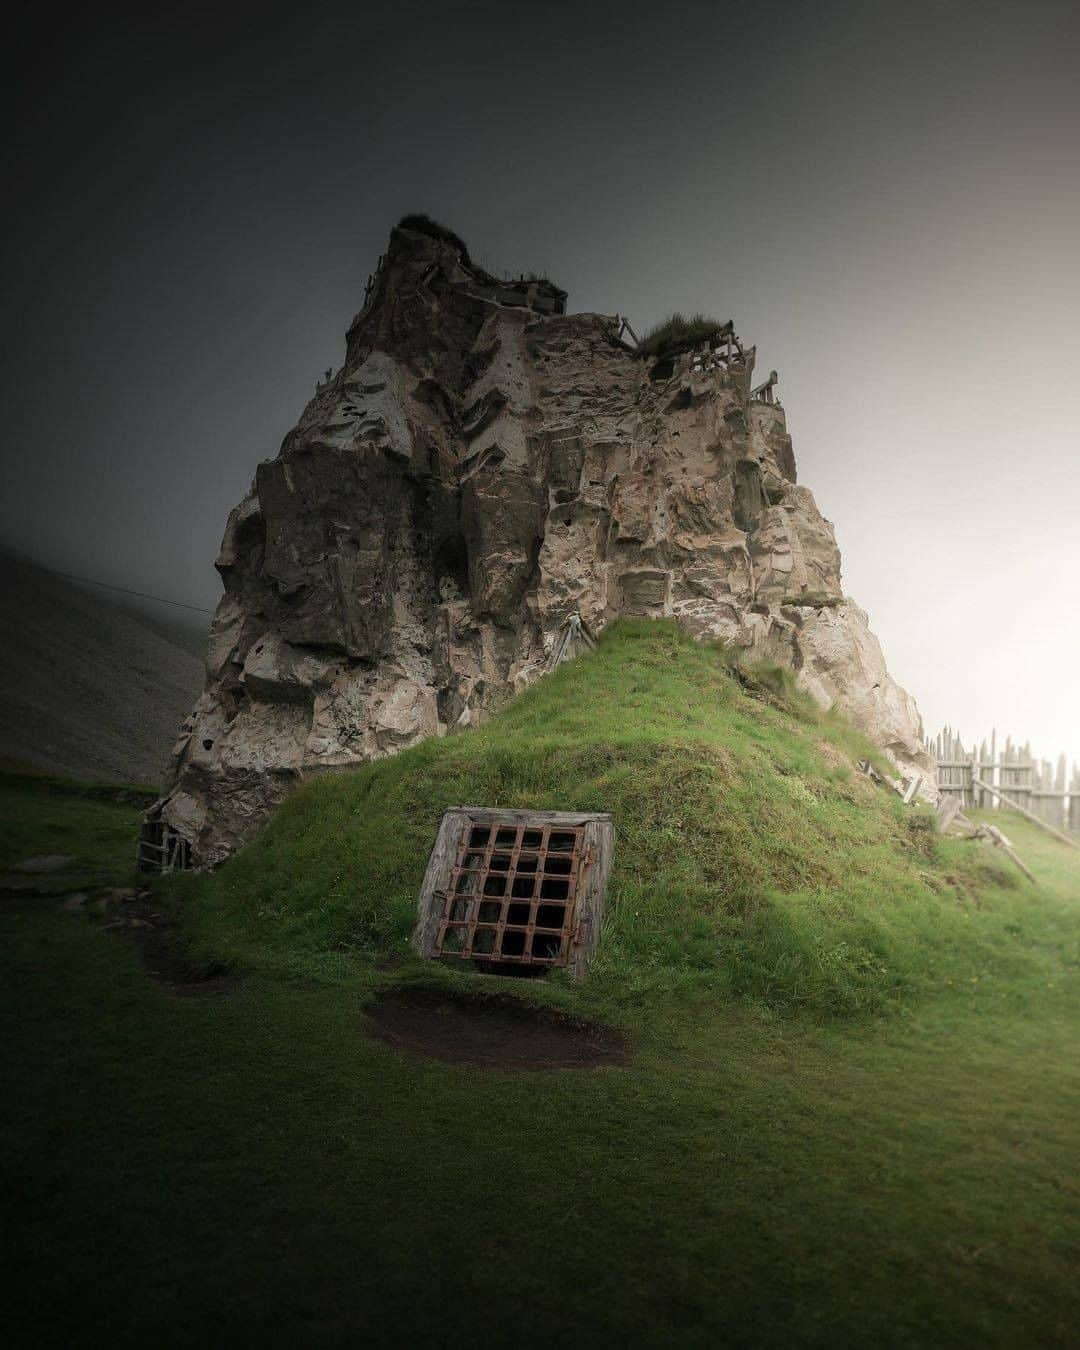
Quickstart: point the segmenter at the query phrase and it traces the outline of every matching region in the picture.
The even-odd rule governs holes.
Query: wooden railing
[[[995,737],[990,746],[965,748],[957,735],[947,728],[927,747],[937,760],[938,787],[943,795],[957,797],[961,810],[1015,806],[1057,829],[1064,829],[1080,833],[1080,767],[1074,766],[1070,776],[1064,756],[1054,762],[1037,760],[1028,746],[1016,747],[1009,739],[999,753]]]
[[[778,400],[775,395],[775,389],[778,383],[778,372],[773,370],[765,382],[750,391],[751,400],[771,405],[778,406]]]

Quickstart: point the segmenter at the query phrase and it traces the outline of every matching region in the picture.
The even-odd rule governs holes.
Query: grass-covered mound
[[[212,875],[184,881],[192,930],[206,955],[240,964],[328,975],[367,959],[408,963],[417,892],[442,811],[452,804],[611,811],[616,823],[615,855],[601,940],[586,986],[556,995],[576,1002],[613,1005],[654,990],[683,988],[746,997],[782,1009],[847,1011],[879,1007],[922,989],[969,976],[995,960],[1019,970],[1059,946],[1054,907],[1030,908],[1027,889],[979,846],[944,842],[932,833],[929,811],[910,808],[854,770],[854,760],[869,749],[843,721],[819,713],[780,670],[743,672],[722,651],[682,638],[670,624],[622,621],[606,633],[598,649],[543,679],[483,728],[425,743],[388,760],[311,781],[293,794],[254,842]]]
[[[715,1345],[937,1347],[1071,1346],[1080,1314],[1076,1164],[1080,1107],[1077,854],[1019,817],[992,812],[1040,881],[1038,891],[971,885],[970,875],[912,851],[903,808],[881,789],[861,801],[862,820],[887,831],[885,879],[902,876],[905,890],[837,891],[835,909],[797,891],[755,902],[767,930],[786,907],[805,916],[804,932],[858,948],[860,924],[883,946],[883,964],[938,992],[891,1018],[773,1017],[766,1003],[720,996],[748,959],[714,941],[703,966],[679,965],[631,921],[648,821],[622,831],[615,885],[620,904],[594,976],[582,986],[458,975],[472,994],[504,990],[611,1015],[628,1034],[629,1059],[587,1069],[529,1071],[428,1058],[371,1034],[368,1012],[379,986],[440,975],[440,968],[327,953],[328,934],[360,923],[382,883],[405,888],[396,842],[385,859],[377,826],[390,820],[426,850],[427,825],[407,819],[404,803],[436,793],[437,760],[418,757],[412,794],[397,761],[306,790],[267,833],[278,861],[259,870],[256,849],[198,887],[192,906],[207,942],[223,942],[284,973],[254,974],[206,997],[172,988],[142,956],[142,933],[44,895],[8,895],[0,905],[0,1025],[7,1031],[0,1111],[0,1174],[19,1257],[4,1309],[9,1344],[241,1344],[488,1347]],[[730,686],[713,655],[625,629],[480,733],[442,743],[449,773],[497,775],[498,756],[549,718],[553,774],[573,760],[574,694],[606,729],[669,720],[656,754],[680,747],[711,765],[725,748],[736,770],[756,763],[769,798],[772,759],[794,769],[815,801],[862,785],[839,776],[837,728],[793,721]],[[0,778],[0,865],[56,848],[105,886],[130,881],[138,812],[122,801],[54,791],[24,773]],[[288,902],[306,867],[325,885],[330,907]],[[656,786],[647,742],[630,739],[647,790]],[[298,967],[325,972],[335,964],[348,973],[336,981],[288,978]],[[691,791],[671,828],[686,834],[701,794]],[[370,853],[358,865],[351,842],[368,812]],[[621,770],[606,780],[624,803],[641,799]],[[689,877],[723,916],[726,888]],[[279,912],[241,887],[257,873]],[[696,990],[644,988],[648,980],[697,982]],[[763,998],[791,988],[789,964]],[[393,948],[375,924],[368,949]],[[905,910],[937,926],[902,927]],[[692,703],[662,704],[701,683]],[[796,822],[788,843],[804,847],[808,833]],[[803,962],[799,931],[783,950]],[[675,876],[672,848],[654,866]],[[290,924],[308,955],[291,955]]]

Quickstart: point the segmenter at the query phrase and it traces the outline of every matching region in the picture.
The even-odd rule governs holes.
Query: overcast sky
[[[547,269],[570,293],[571,309],[628,313],[639,332],[676,308],[733,317],[764,371],[777,367],[802,480],[837,527],[847,591],[868,611],[894,674],[914,692],[931,731],[947,719],[969,736],[1000,729],[1080,759],[1080,455],[1080,6],[1036,0],[830,3],[399,3],[170,10],[89,8],[62,23],[39,4],[9,33],[3,473],[0,538],[51,565],[211,607],[221,592],[212,565],[228,511],[297,418],[323,368],[340,365],[346,329],[392,223],[407,210],[428,210],[464,235],[475,258],[495,269]]]

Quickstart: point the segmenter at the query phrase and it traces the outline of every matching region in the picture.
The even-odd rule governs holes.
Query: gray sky
[[[133,14],[101,9],[62,26],[40,7],[26,9],[8,52],[7,228],[2,539],[55,566],[212,607],[220,591],[212,565],[228,511],[298,417],[320,371],[341,361],[345,332],[392,222],[408,210],[425,210],[452,225],[491,268],[546,268],[570,293],[571,309],[627,312],[639,331],[678,308],[733,317],[765,370],[777,367],[802,478],[837,528],[848,590],[869,612],[894,674],[916,695],[930,730],[948,719],[970,737],[997,727],[1079,759],[1080,459],[1080,6],[1039,2],[668,4],[403,3],[386,6],[273,6]]]

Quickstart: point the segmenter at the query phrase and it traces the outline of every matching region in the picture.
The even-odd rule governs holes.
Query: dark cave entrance
[[[469,565],[467,544],[463,535],[456,534],[446,538],[437,548],[434,555],[434,572],[440,600],[469,597]]]

